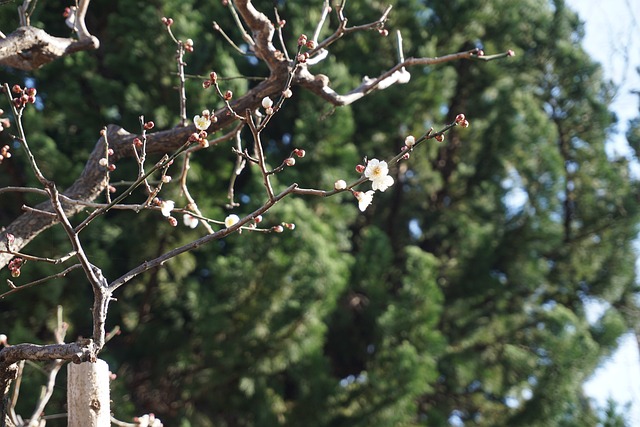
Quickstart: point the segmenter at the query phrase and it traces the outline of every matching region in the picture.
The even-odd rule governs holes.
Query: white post
[[[109,367],[105,361],[98,359],[95,363],[85,362],[78,364],[68,363],[67,403],[68,407],[68,427],[110,427]]]

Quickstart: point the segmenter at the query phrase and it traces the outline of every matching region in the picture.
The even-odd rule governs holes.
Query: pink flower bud
[[[177,219],[171,216],[170,215],[167,219],[169,223],[172,227],[176,227],[178,223]]]
[[[298,149],[297,147],[294,151],[294,153],[297,157],[301,158],[305,157],[306,153],[307,152],[303,149]]]
[[[461,113],[457,115],[455,119],[455,122],[459,124],[463,121],[465,120],[465,115]]]
[[[305,45],[309,49],[314,49],[316,46],[316,42],[313,40],[308,40]]]
[[[365,166],[360,164],[358,164],[355,169],[357,173],[363,173],[365,169]]]
[[[444,140],[444,136],[443,134],[439,134],[435,136],[435,139],[439,142],[445,141]]]
[[[516,56],[515,55],[515,52],[513,50],[509,49],[507,52],[507,56],[512,57]]]
[[[286,159],[285,160],[284,162],[286,166],[294,166],[296,161],[294,160],[296,159],[291,157]]]
[[[387,37],[389,33],[387,29],[381,29],[377,31],[379,32],[379,34],[384,37]]]
[[[263,218],[262,215],[259,215],[255,217],[254,220],[255,223],[259,223],[262,222]]]
[[[133,144],[137,147],[142,147],[143,143],[141,139],[137,137],[136,136],[133,140]]]
[[[115,164],[111,164],[108,166],[108,170],[111,172],[112,172],[116,170],[116,166]]]
[[[302,46],[306,44],[307,42],[307,36],[305,34],[301,34],[298,39],[298,46]]]
[[[218,79],[217,73],[215,71],[211,71],[213,72],[210,72],[210,79],[213,84],[215,84],[217,81],[217,77]]]
[[[284,229],[282,225],[278,225],[271,228],[272,231],[277,233],[281,233],[285,230]]]
[[[204,89],[208,89],[212,84],[211,80],[204,80],[202,83],[202,85]]]
[[[22,92],[22,88],[18,85],[16,84],[12,87],[12,91],[17,94]]]
[[[145,123],[143,127],[144,127],[145,130],[149,130],[153,129],[155,125],[153,121],[149,121]]]
[[[228,101],[232,99],[233,95],[233,92],[229,90],[227,90],[224,95],[224,100]]]

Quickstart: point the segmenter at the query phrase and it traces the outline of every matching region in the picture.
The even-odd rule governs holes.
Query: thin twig
[[[8,291],[4,293],[0,294],[0,299],[3,299],[8,296],[12,294],[31,287],[44,283],[49,280],[63,277],[67,275],[71,271],[82,267],[80,264],[74,264],[61,272],[33,281],[23,285],[17,286]]]

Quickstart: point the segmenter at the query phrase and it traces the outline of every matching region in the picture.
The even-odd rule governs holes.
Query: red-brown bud
[[[22,92],[22,88],[18,85],[16,84],[12,87],[12,91],[17,94]]]
[[[306,151],[304,149],[300,149],[296,148],[294,151],[294,153],[297,157],[301,158],[305,156],[306,155]]]
[[[153,121],[149,121],[145,123],[143,127],[144,127],[145,130],[149,130],[153,129],[155,125]]]
[[[360,164],[358,164],[355,169],[357,173],[363,173],[365,169],[365,166]]]
[[[233,95],[233,92],[229,90],[227,90],[224,94],[224,100],[228,101],[232,99]]]

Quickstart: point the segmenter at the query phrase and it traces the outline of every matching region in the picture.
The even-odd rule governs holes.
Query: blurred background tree
[[[295,222],[296,231],[280,234],[243,233],[177,258],[120,289],[107,323],[123,330],[101,353],[118,377],[112,384],[112,411],[120,420],[151,411],[171,426],[370,426],[429,425],[589,426],[622,419],[615,405],[600,413],[582,392],[582,384],[616,347],[617,337],[639,324],[633,243],[638,225],[637,184],[625,159],[606,157],[605,142],[615,118],[608,109],[613,88],[581,47],[582,23],[563,1],[395,0],[384,2],[349,1],[345,12],[351,25],[377,20],[387,3],[394,6],[387,28],[403,32],[406,56],[427,57],[479,47],[488,53],[513,49],[517,57],[490,63],[463,61],[449,65],[411,69],[411,83],[375,93],[350,106],[335,109],[299,88],[265,132],[267,155],[280,159],[297,146],[309,153],[281,177],[304,187],[331,188],[335,180],[355,178],[354,166],[365,157],[389,158],[399,150],[407,134],[418,135],[466,113],[471,128],[453,130],[442,143],[423,147],[392,171],[396,182],[362,215],[351,197],[287,200],[268,213],[264,222]],[[93,1],[86,20],[90,29],[101,41],[100,50],[73,55],[33,72],[0,69],[1,81],[35,85],[42,101],[26,117],[31,142],[46,171],[63,188],[74,182],[103,125],[116,123],[136,133],[140,114],[166,129],[179,123],[173,46],[159,20],[171,15],[177,37],[194,39],[196,52],[186,57],[188,74],[203,75],[214,69],[223,77],[267,75],[266,68],[252,57],[237,55],[211,27],[213,19],[238,42],[241,38],[225,6],[193,0]],[[89,257],[111,278],[198,235],[196,231],[159,222],[156,214],[111,212],[83,233]],[[75,272],[66,279],[0,301],[0,329],[15,342],[49,342],[56,305],[63,304],[71,329],[67,336],[90,336],[90,292]],[[376,75],[397,62],[394,40],[366,31],[341,39],[315,71],[325,73],[339,92],[355,87],[365,75]],[[228,143],[200,152],[192,163],[191,192],[210,194],[198,204],[211,217],[225,217],[226,190],[235,160]],[[300,33],[313,33],[322,5],[278,0],[279,14],[288,21],[283,31],[292,50]],[[237,182],[238,214],[262,205],[261,176],[247,169]],[[51,228],[28,246],[29,252],[51,257],[69,250],[65,235]],[[35,184],[22,155],[2,164],[0,186]],[[189,116],[215,106],[216,101],[196,77],[187,83]],[[59,5],[42,2],[34,19],[67,36]],[[2,195],[0,224],[9,224],[30,195]],[[36,372],[27,376],[19,405],[30,409],[43,378]],[[25,281],[50,273],[52,267],[31,263],[23,271]],[[16,27],[14,7],[0,6],[1,28]],[[63,377],[47,412],[64,411]],[[135,162],[118,164],[114,182],[135,175]],[[236,79],[223,82],[237,94],[246,91],[256,80]],[[595,302],[605,309],[599,319],[589,319],[587,307]],[[254,1],[254,5],[273,19],[274,2]],[[179,201],[179,187],[164,187]],[[637,148],[637,126],[628,139]]]

